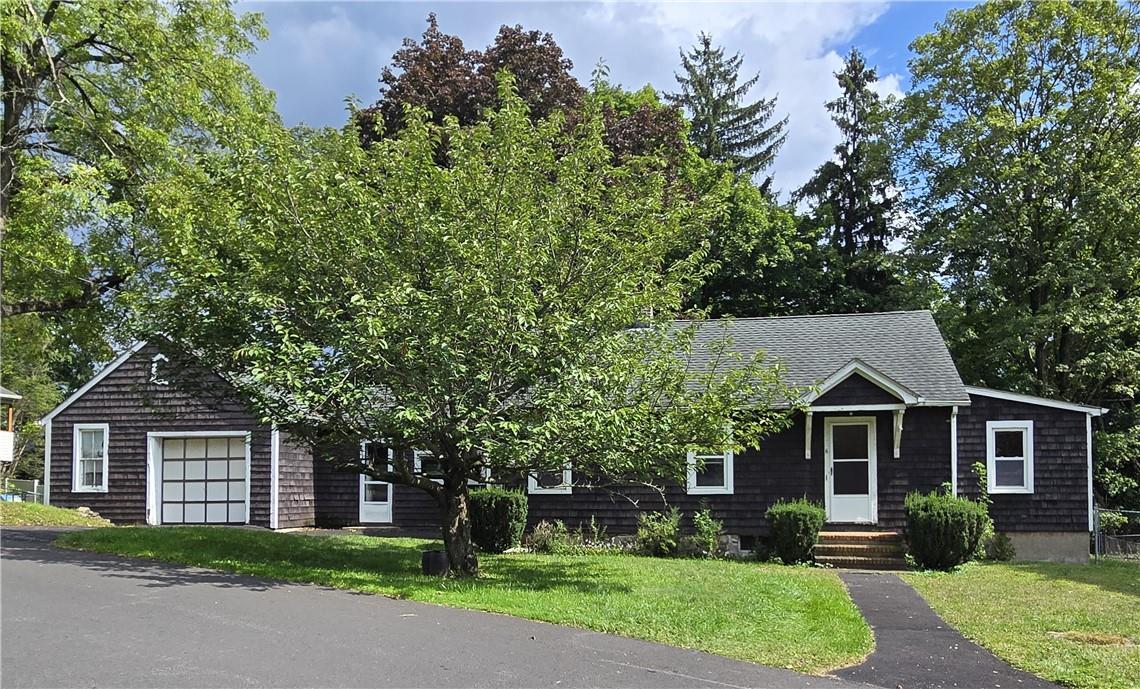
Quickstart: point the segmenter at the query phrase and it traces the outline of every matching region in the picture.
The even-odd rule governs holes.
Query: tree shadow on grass
[[[1111,591],[1135,597],[1140,601],[1140,563],[1134,563],[1115,561],[1103,561],[1099,563],[1090,562],[1086,564],[1075,563],[1023,562],[1005,564],[1016,571],[1029,573],[1046,580],[1058,580],[1090,585],[1107,591]]]
[[[106,528],[61,538],[60,548],[51,545],[56,533],[43,531],[31,536],[5,531],[3,542],[4,557],[51,563],[64,562],[99,571],[102,575],[146,580],[145,587],[160,587],[205,584],[263,590],[282,585],[284,581],[308,583],[363,593],[377,593],[404,598],[435,600],[446,598],[447,591],[506,590],[522,589],[582,593],[628,592],[630,587],[599,577],[600,569],[587,557],[579,561],[528,556],[483,556],[488,575],[475,580],[454,580],[420,574],[421,552],[440,547],[439,542],[353,536],[327,538],[224,527]]]

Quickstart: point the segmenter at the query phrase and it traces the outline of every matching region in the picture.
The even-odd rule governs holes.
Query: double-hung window
[[[426,450],[414,450],[414,472],[439,483],[443,483],[443,471],[440,461],[433,452]]]
[[[1019,493],[1028,494],[1033,492],[1033,421],[987,421],[987,474],[988,492],[993,493]]]
[[[721,454],[690,452],[688,456],[688,470],[687,493],[692,494],[733,494],[733,467],[734,453],[729,450]]]
[[[108,424],[75,424],[73,433],[73,492],[106,492],[108,483],[108,456],[109,428]]]

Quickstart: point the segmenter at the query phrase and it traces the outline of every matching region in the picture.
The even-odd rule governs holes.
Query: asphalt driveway
[[[838,689],[868,686],[857,682],[807,676],[651,643],[514,618],[310,586],[295,585],[218,572],[56,549],[50,545],[54,531],[6,528],[0,536],[0,683],[4,687],[503,687],[827,687]]]

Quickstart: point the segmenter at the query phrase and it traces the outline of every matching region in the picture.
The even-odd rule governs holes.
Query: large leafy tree
[[[198,151],[224,144],[228,132],[251,129],[270,119],[271,101],[239,58],[264,34],[256,16],[236,17],[226,2],[206,2],[24,0],[0,3],[0,99],[4,108],[0,129],[0,226],[3,282],[0,300],[4,384],[26,395],[18,406],[21,428],[31,432],[33,421],[56,396],[45,390],[76,384],[89,376],[92,364],[109,356],[108,338],[131,296],[158,268],[149,198],[162,193],[165,182],[178,177]],[[36,447],[24,433],[19,448]]]
[[[906,286],[899,277],[898,258],[891,246],[901,231],[900,198],[894,174],[891,144],[887,132],[887,108],[873,87],[878,75],[857,49],[852,49],[845,61],[843,69],[835,74],[842,95],[826,104],[841,135],[834,158],[821,165],[794,197],[796,201],[810,203],[809,222],[817,224],[824,232],[826,264],[821,266],[833,283],[826,291],[826,310],[837,312],[881,311],[899,308],[914,300],[912,286]]]
[[[702,272],[700,254],[668,259],[690,223],[702,222],[702,210],[673,192],[659,157],[637,157],[618,164],[604,145],[601,117],[595,110],[570,128],[559,115],[533,122],[505,76],[498,109],[466,128],[452,118],[434,124],[423,110],[412,110],[398,136],[364,146],[356,131],[311,133],[251,142],[250,152],[218,159],[212,176],[186,180],[185,202],[167,210],[184,221],[169,238],[168,283],[151,308],[152,325],[196,352],[241,387],[266,417],[288,421],[296,432],[315,441],[385,438],[397,447],[431,450],[439,460],[443,482],[432,481],[398,458],[390,465],[364,457],[348,465],[382,480],[417,487],[436,499],[452,571],[463,576],[477,573],[467,505],[468,482],[572,468],[576,483],[652,482],[684,476],[687,448],[754,444],[783,418],[769,404],[781,391],[776,369],[729,357],[716,346],[687,367],[691,331],[670,320]],[[441,137],[451,142],[447,166],[434,159]]]
[[[759,79],[759,73],[742,81],[739,72],[743,59],[739,53],[729,57],[725,55],[724,49],[713,45],[711,36],[701,32],[697,43],[688,53],[681,51],[681,72],[675,75],[681,91],[668,97],[671,102],[686,109],[691,119],[690,138],[702,157],[713,161],[731,163],[736,171],[752,176],[769,169],[786,138],[787,117],[773,121],[777,100],[775,96],[748,102],[748,95]],[[770,188],[771,177],[762,184],[765,189]]]
[[[442,124],[445,117],[452,116],[463,126],[479,121],[485,109],[496,106],[498,102],[496,75],[501,70],[509,71],[516,79],[519,94],[528,105],[533,118],[544,118],[557,110],[572,110],[579,104],[585,90],[570,73],[573,65],[549,33],[524,29],[521,25],[501,27],[493,43],[484,50],[468,50],[458,36],[443,33],[440,28],[434,13],[428,16],[428,27],[419,42],[408,37],[381,73],[381,99],[359,113],[365,140],[372,140],[383,135],[392,136],[404,126],[405,109],[410,106],[427,109],[436,124]]]
[[[994,2],[950,13],[936,31],[913,42],[912,87],[903,114],[912,194],[919,200],[922,223],[914,242],[939,264],[949,297],[940,315],[964,376],[970,381],[1111,406],[1107,429],[1135,435],[1135,407],[1140,384],[1140,65],[1140,8],[1135,4],[1047,2]],[[1135,479],[1140,473],[1135,459],[1101,457],[1098,472],[1110,464]],[[1128,442],[1101,442],[1102,449],[1127,448]],[[1111,491],[1102,479],[1102,494]]]

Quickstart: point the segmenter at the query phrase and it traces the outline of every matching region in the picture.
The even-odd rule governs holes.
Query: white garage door
[[[187,437],[187,438],[162,438],[161,523],[208,524],[241,524],[246,522],[246,499],[247,487],[246,446],[244,437]]]

